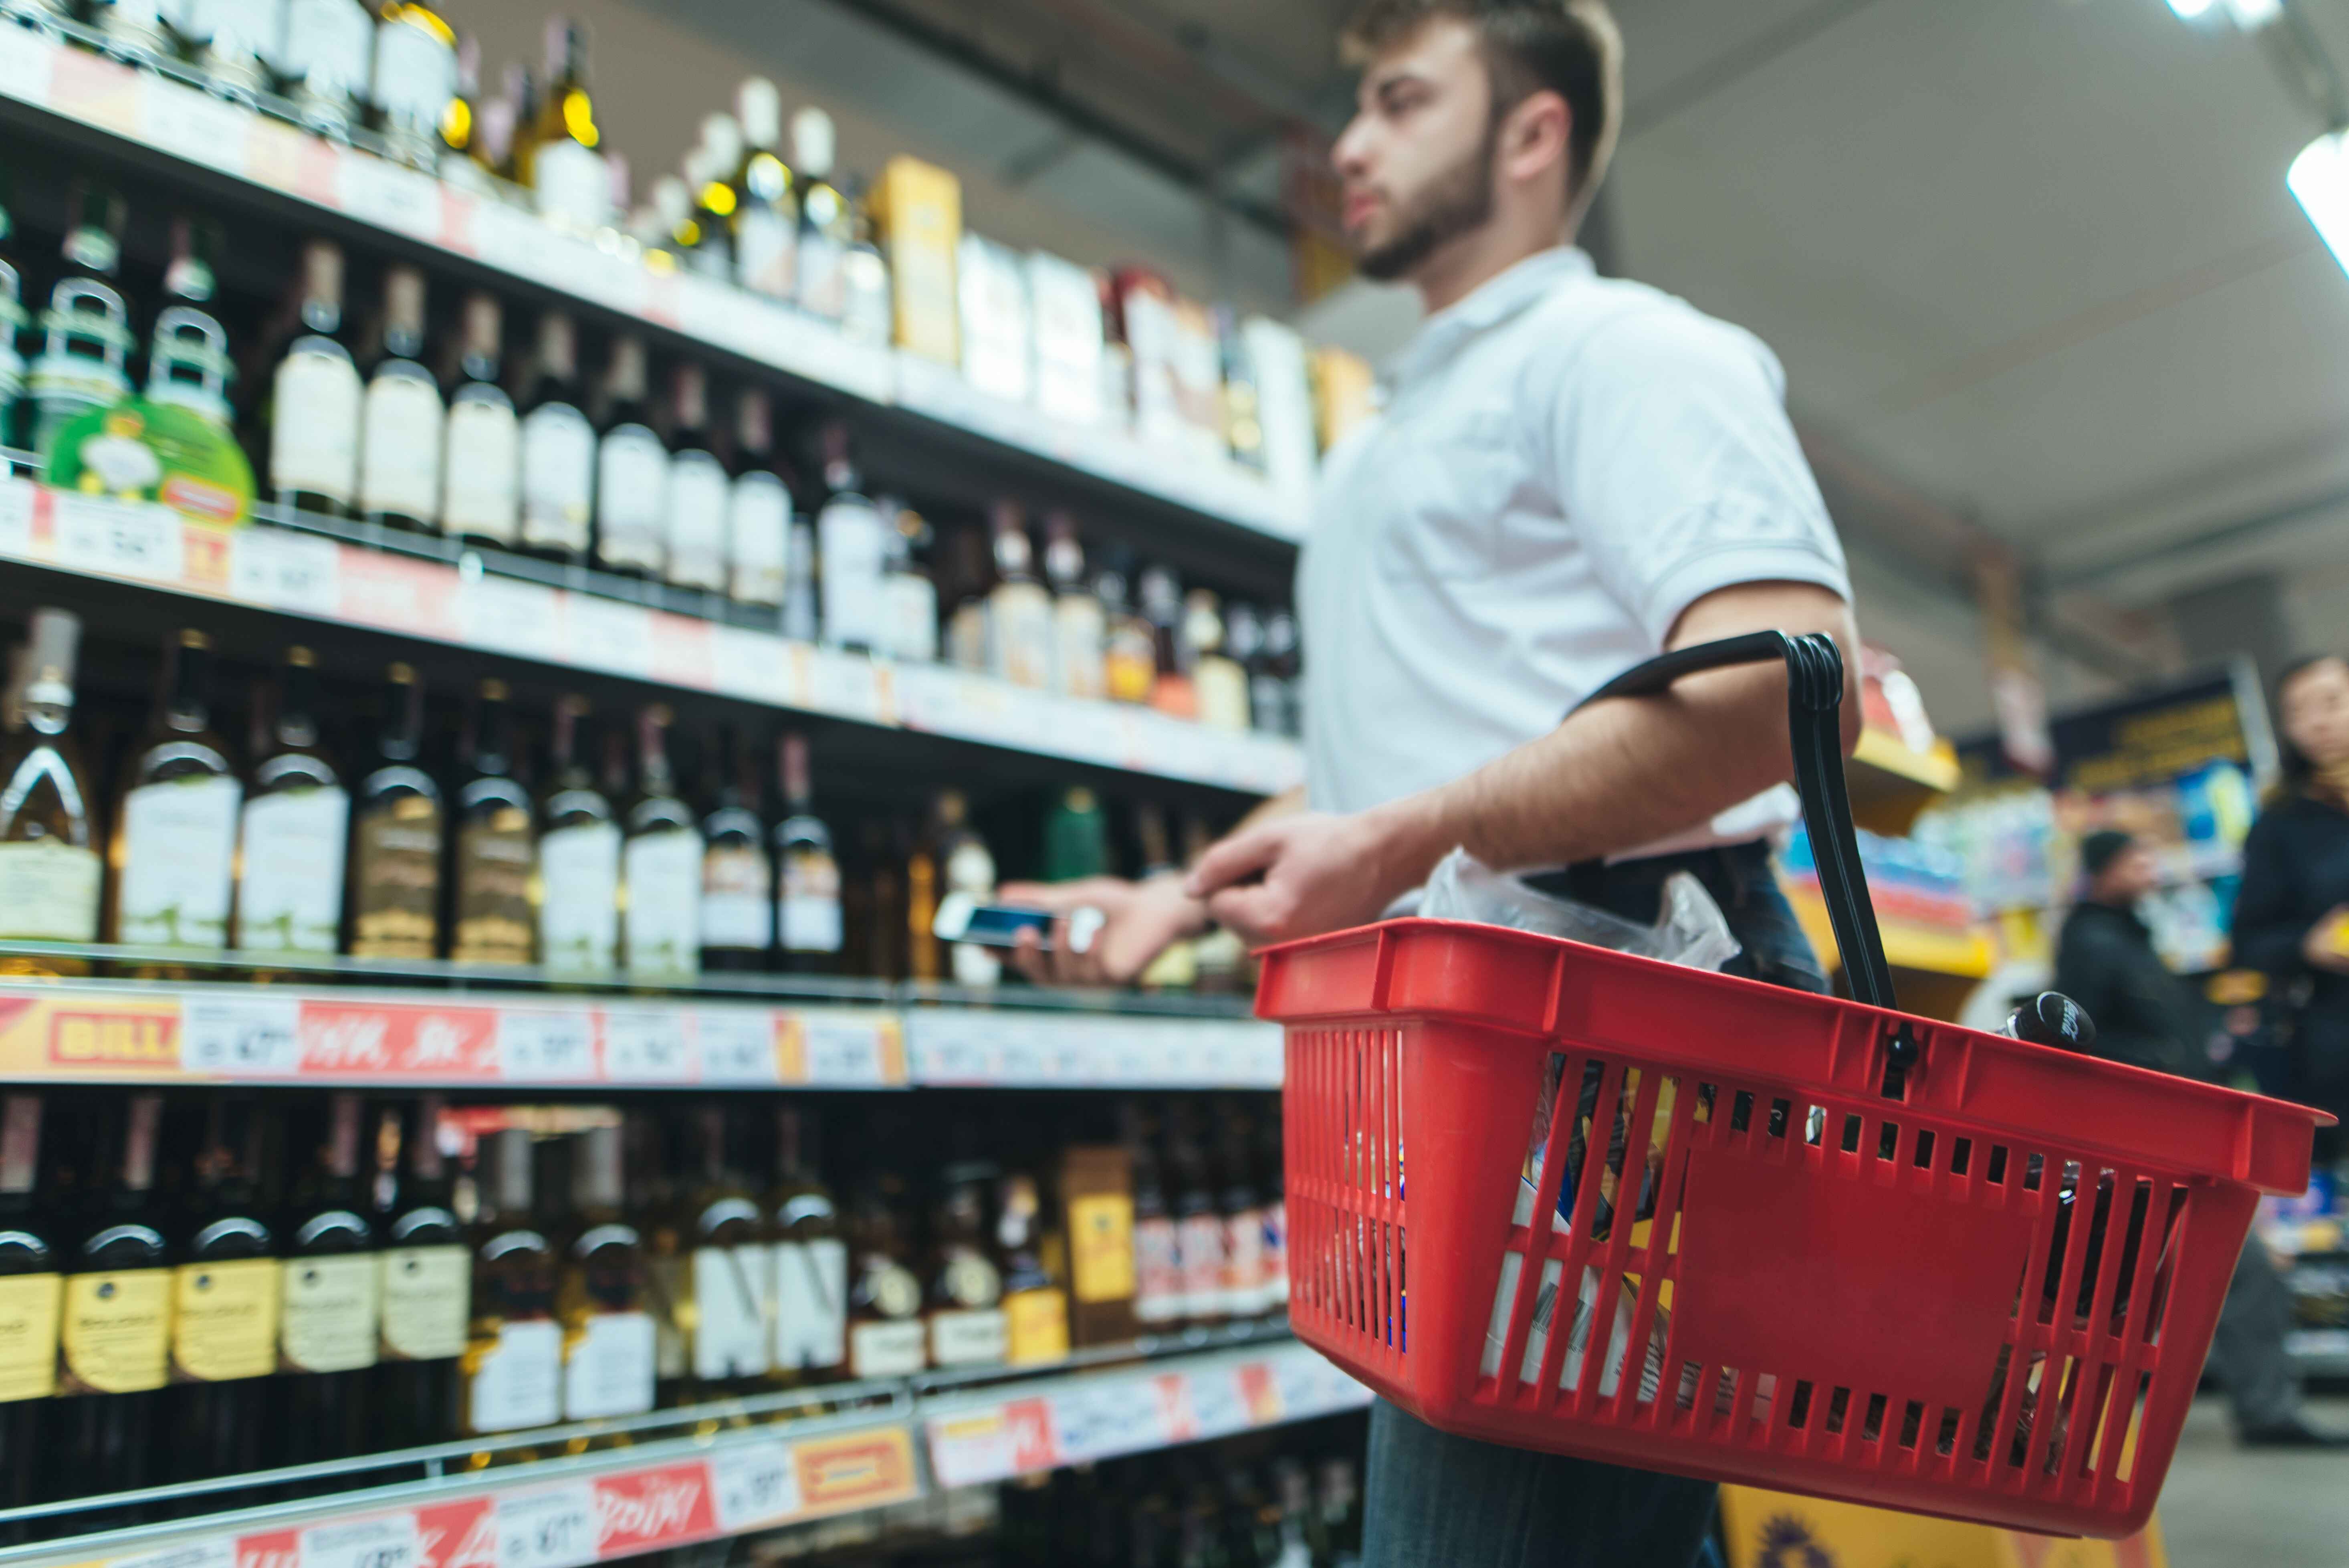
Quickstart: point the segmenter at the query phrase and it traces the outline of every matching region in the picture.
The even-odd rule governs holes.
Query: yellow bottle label
[[[424,1361],[460,1356],[467,1346],[470,1319],[471,1257],[466,1247],[450,1245],[389,1249],[381,1254],[381,1327],[383,1354],[388,1358]]]
[[[1130,1196],[1120,1193],[1098,1193],[1072,1198],[1068,1206],[1072,1285],[1076,1301],[1087,1304],[1129,1300],[1135,1295],[1133,1202]]]
[[[0,1403],[48,1397],[55,1391],[62,1281],[56,1274],[0,1278]]]
[[[160,1387],[166,1380],[171,1279],[166,1269],[70,1275],[65,1282],[63,1315],[60,1327],[61,1369],[67,1392],[131,1393]]]
[[[1067,1295],[1056,1287],[1017,1292],[1006,1297],[1004,1305],[1009,1322],[1008,1362],[1016,1366],[1055,1363],[1066,1358],[1070,1350]]]
[[[323,1373],[350,1370],[375,1364],[378,1346],[379,1262],[374,1254],[290,1259],[285,1264],[281,1336],[283,1364],[286,1370]]]
[[[278,1260],[266,1258],[184,1264],[174,1271],[172,1367],[178,1377],[195,1381],[228,1381],[268,1375],[274,1371],[280,1283]]]

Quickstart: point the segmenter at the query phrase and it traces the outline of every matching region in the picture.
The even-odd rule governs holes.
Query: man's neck
[[[1426,313],[1431,315],[1461,301],[1486,283],[1530,257],[1571,242],[1571,233],[1557,229],[1517,231],[1497,221],[1456,239],[1429,258],[1413,280]]]

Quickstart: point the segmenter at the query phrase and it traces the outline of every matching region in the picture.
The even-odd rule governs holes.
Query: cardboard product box
[[[1171,284],[1155,274],[1137,268],[1119,273],[1116,291],[1125,345],[1130,354],[1133,431],[1148,443],[1173,448],[1187,448],[1191,438],[1181,396],[1183,333]]]
[[[1213,315],[1206,307],[1186,298],[1175,301],[1174,396],[1184,447],[1201,457],[1229,459],[1224,408],[1221,351]]]
[[[965,377],[981,390],[1014,402],[1030,402],[1033,385],[1031,316],[1027,277],[1019,257],[1009,249],[975,234],[964,234],[957,251],[957,283],[961,331],[961,361]]]
[[[1104,363],[1105,337],[1099,276],[1090,269],[1040,251],[1028,255],[1025,264],[1034,348],[1033,402],[1048,416],[1083,426],[1102,425],[1107,418]]]
[[[959,181],[950,172],[902,154],[885,164],[871,195],[871,209],[891,271],[894,296],[893,339],[900,347],[949,366],[960,365],[960,306],[957,284],[957,252],[962,232]]]
[[[1238,335],[1253,375],[1266,476],[1277,490],[1300,503],[1309,499],[1318,469],[1319,450],[1308,347],[1302,337],[1285,325],[1263,316],[1252,316],[1242,322]]]
[[[1133,1247],[1133,1203],[1131,1152],[1123,1145],[1073,1146],[1063,1151],[1059,1184],[1060,1213],[1067,1242],[1070,1342],[1076,1348],[1132,1341],[1139,1332],[1134,1309],[1136,1277]]]

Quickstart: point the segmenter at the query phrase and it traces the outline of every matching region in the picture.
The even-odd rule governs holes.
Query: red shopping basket
[[[1257,1009],[1287,1027],[1285,1127],[1294,1326],[1299,1336],[1388,1398],[1444,1430],[1499,1443],[2051,1533],[2122,1538],[2144,1525],[2164,1480],[2259,1193],[2302,1191],[2320,1112],[1898,1013],[1853,841],[1836,725],[1842,666],[1830,640],[1764,634],[1666,655],[1599,695],[1648,696],[1691,670],[1782,656],[1788,662],[1798,784],[1856,1003],[1820,997],[1515,931],[1443,920],[1397,920],[1268,950]]]

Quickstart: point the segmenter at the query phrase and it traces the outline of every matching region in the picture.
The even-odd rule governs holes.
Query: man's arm
[[[1784,667],[1754,666],[1689,676],[1660,697],[1604,703],[1578,712],[1551,732],[1453,783],[1350,816],[1298,815],[1235,832],[1204,855],[1185,886],[1216,920],[1258,942],[1285,940],[1372,921],[1396,896],[1421,883],[1441,856],[1458,845],[1500,870],[1561,865],[1629,850],[1695,826],[1792,776]],[[1758,630],[1830,634],[1843,651],[1847,678],[1843,718],[1847,748],[1857,740],[1857,635],[1848,604],[1832,591],[1803,583],[1754,583],[1721,589],[1692,603],[1675,623],[1666,646],[1682,647]]]

